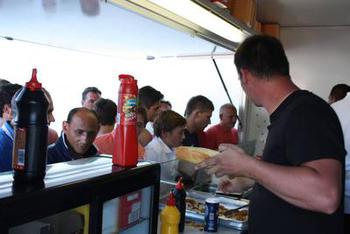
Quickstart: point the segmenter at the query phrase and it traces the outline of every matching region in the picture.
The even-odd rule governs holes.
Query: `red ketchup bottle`
[[[48,138],[48,123],[47,114],[49,102],[44,92],[43,91],[41,83],[38,82],[36,76],[37,70],[33,69],[32,77],[30,81],[26,83],[15,99],[17,110],[14,120],[14,134],[13,157],[14,180],[18,182],[21,181],[40,181],[44,178],[46,171],[47,140]]]
[[[112,158],[114,165],[125,167],[131,167],[136,166],[138,159],[138,143],[136,127],[137,116],[136,113],[137,98],[138,94],[137,80],[135,80],[133,76],[129,75],[121,74],[119,77],[120,82],[118,102],[117,119],[117,127],[114,139],[115,139],[114,150]]]

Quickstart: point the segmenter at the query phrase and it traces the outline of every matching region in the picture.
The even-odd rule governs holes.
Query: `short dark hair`
[[[204,96],[200,95],[192,97],[189,101],[188,101],[185,112],[185,116],[188,117],[189,117],[192,112],[196,109],[198,109],[202,112],[207,111],[212,111],[214,110],[214,106],[212,102],[207,98]]]
[[[148,109],[157,102],[159,102],[162,98],[163,100],[164,95],[159,91],[150,86],[145,86],[140,89],[139,88],[138,102],[139,105],[147,109]]]
[[[8,93],[2,90],[0,90],[0,117],[2,116],[4,107],[7,103],[7,105],[12,105],[10,104],[11,102],[11,97],[7,94]]]
[[[98,122],[99,122],[98,119],[98,117],[95,111],[89,109],[84,107],[76,107],[78,108],[74,108],[69,111],[66,122],[68,123],[72,123],[71,122],[75,114],[80,111],[84,110],[88,112],[89,112],[95,116]]]
[[[12,82],[7,81],[9,80],[1,79],[0,77],[0,88],[4,85],[9,84]]]
[[[242,76],[240,69],[246,69],[254,75],[258,77],[268,78],[274,75],[281,75],[285,76],[290,77],[289,70],[289,63],[281,42],[277,39],[273,37],[265,35],[255,35],[248,38],[240,45],[235,54],[234,62],[236,66],[237,71],[240,77]]]
[[[12,110],[13,109],[15,108],[11,100],[15,95],[22,87],[21,85],[17,84],[8,83],[6,84],[1,86],[0,91],[1,95],[0,99],[1,116],[3,113],[3,109],[6,104],[10,105]]]
[[[350,92],[350,86],[349,86],[346,84],[337,84],[331,89],[330,96],[332,96],[335,102],[340,100],[344,98],[347,94],[347,92]]]
[[[102,93],[98,88],[94,87],[88,87],[86,88],[85,88],[82,94],[82,99],[83,101],[86,100],[86,96],[89,92],[98,93],[100,96]]]
[[[161,137],[161,133],[164,132],[170,132],[176,128],[180,126],[185,126],[186,124],[186,119],[179,114],[171,110],[167,110],[160,113],[158,117],[156,119],[153,126],[154,128],[154,133],[157,137]]]
[[[7,84],[5,84],[1,86],[0,90],[2,90],[6,92],[10,97],[11,99],[14,96],[17,91],[23,87],[22,85],[9,83]]]
[[[117,112],[117,107],[116,103],[109,99],[100,98],[95,103],[94,102],[93,109],[96,113],[98,117],[98,119],[101,125],[114,125]]]

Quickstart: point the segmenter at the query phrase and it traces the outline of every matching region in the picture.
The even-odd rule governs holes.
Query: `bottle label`
[[[123,98],[122,103],[122,109],[119,117],[118,115],[116,120],[120,122],[116,124],[120,124],[131,125],[136,124],[136,105],[137,99],[136,95],[130,94],[123,94],[122,97]]]
[[[15,127],[14,132],[14,138],[13,155],[13,159],[12,163],[13,165],[13,169],[18,170],[24,170],[25,166],[25,155],[26,135],[26,130],[25,128],[21,128]]]

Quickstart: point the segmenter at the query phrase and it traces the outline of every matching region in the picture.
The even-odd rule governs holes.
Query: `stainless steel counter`
[[[245,231],[241,231],[230,228],[224,227],[219,225],[217,234],[218,233],[223,234],[239,234],[248,233]],[[201,229],[196,227],[192,227],[191,225],[186,225],[185,228],[184,233],[189,234],[198,234],[209,233],[213,233],[211,232],[206,232],[202,230]]]
[[[197,227],[192,227],[194,226],[190,224],[186,224],[185,227],[183,234],[198,234],[209,233],[213,233],[211,232],[206,232],[202,229],[204,228]],[[218,227],[218,231],[215,233],[224,234],[247,234],[247,231],[241,231],[230,228],[224,227],[219,225]],[[161,223],[159,217],[158,220],[158,232],[156,233],[160,234],[160,229]],[[201,222],[196,222],[199,224],[201,224]],[[204,223],[203,226],[204,227]]]

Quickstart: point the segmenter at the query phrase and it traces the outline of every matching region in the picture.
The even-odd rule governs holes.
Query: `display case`
[[[38,233],[42,234],[71,233],[95,234],[100,233],[157,233],[160,171],[159,163],[140,162],[135,168],[123,168],[112,165],[112,161],[110,157],[99,156],[62,163],[48,165],[46,178],[42,183],[30,184],[17,184],[13,182],[12,172],[0,173],[0,233],[16,234],[21,233]]]

